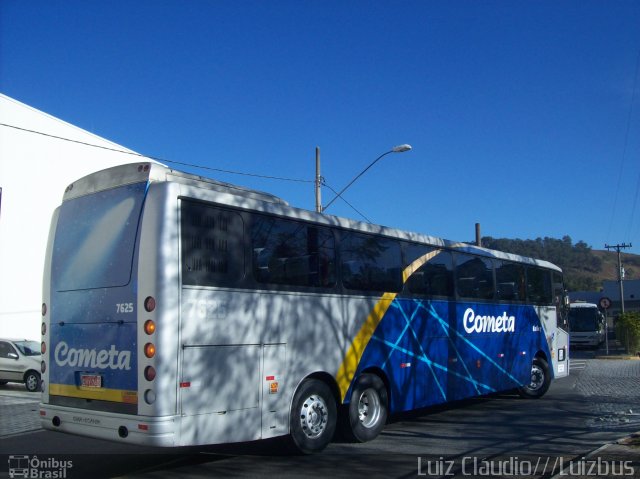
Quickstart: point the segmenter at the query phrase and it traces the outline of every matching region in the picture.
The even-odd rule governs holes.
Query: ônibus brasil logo
[[[61,460],[51,457],[44,459],[39,459],[38,456],[18,455],[10,455],[8,459],[9,473],[9,478],[39,478],[62,479],[67,478],[67,470],[73,468],[73,462],[70,460]]]
[[[507,316],[506,310],[501,316],[488,316],[476,315],[474,310],[471,308],[467,308],[464,314],[463,321],[463,325],[466,332],[470,334],[472,333],[495,332],[499,333],[506,332],[515,332],[515,316]]]

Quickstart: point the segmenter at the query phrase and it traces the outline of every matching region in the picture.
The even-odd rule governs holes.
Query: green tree
[[[629,354],[640,354],[640,312],[627,312],[620,315],[616,323],[616,335]]]

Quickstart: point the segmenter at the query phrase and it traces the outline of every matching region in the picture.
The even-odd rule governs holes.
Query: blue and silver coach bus
[[[120,166],[91,174],[68,186],[51,222],[43,285],[41,422],[49,429],[110,440],[160,446],[198,445],[246,441],[288,435],[299,450],[309,453],[324,449],[340,426],[354,441],[370,441],[382,430],[389,414],[512,389],[527,398],[539,398],[546,392],[552,379],[568,375],[568,337],[564,319],[565,299],[561,269],[547,262],[294,208],[275,196],[169,169],[153,162]]]

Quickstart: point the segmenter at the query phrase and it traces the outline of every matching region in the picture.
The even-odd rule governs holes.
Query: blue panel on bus
[[[119,402],[136,402],[137,384],[136,323],[109,323],[75,324],[61,324],[51,324],[51,337],[56,339],[50,344],[50,393],[54,395],[96,399]],[[82,377],[93,380],[88,381]]]
[[[368,343],[358,367],[358,373],[372,367],[382,368],[389,378],[392,386],[390,407],[393,412],[412,409],[519,387],[529,382],[532,360],[536,352],[542,350],[550,358],[547,341],[534,307],[522,305],[504,305],[401,299],[395,298]]]
[[[137,402],[137,359],[136,242],[139,221],[148,183],[141,182],[107,190],[65,201],[61,207],[53,245],[51,288],[51,313],[49,355],[49,395],[133,404]]]
[[[78,291],[54,292],[51,310],[49,357],[49,392],[53,395],[129,403],[137,402],[137,305],[134,291],[129,287]]]

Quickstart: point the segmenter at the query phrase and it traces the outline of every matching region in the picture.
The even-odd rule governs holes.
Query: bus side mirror
[[[7,354],[7,357],[10,359],[18,360],[19,358],[19,356],[15,353],[11,353],[11,352]]]

